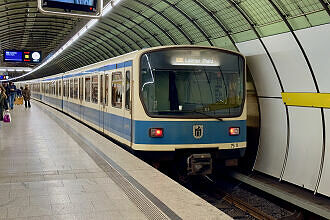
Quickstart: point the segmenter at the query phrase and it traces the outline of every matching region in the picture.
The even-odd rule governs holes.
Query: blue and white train
[[[32,97],[56,108],[100,131],[135,151],[148,151],[150,155],[157,155],[157,161],[160,155],[184,155],[189,174],[209,174],[212,169],[212,162],[217,160],[228,161],[242,157],[246,147],[246,62],[244,57],[238,53],[213,47],[195,46],[161,46],[137,51],[64,73],[35,80],[29,82],[32,92]]]

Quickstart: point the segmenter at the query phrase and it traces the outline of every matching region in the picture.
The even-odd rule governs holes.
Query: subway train
[[[246,147],[246,119],[247,115],[246,98],[246,64],[245,57],[239,53],[214,47],[194,46],[189,46],[164,46],[139,50],[64,73],[25,82],[30,85],[33,98],[64,112],[120,143],[131,151],[145,154],[156,162],[180,159],[184,163],[185,171],[190,175],[203,174],[210,174],[216,160],[228,165],[236,165],[237,159],[243,157]]]

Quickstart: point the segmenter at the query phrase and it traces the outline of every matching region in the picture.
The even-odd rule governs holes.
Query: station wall
[[[287,106],[283,103],[281,92],[316,93],[318,88],[320,93],[330,93],[329,53],[330,47],[328,43],[330,35],[330,24],[295,31],[298,41],[294,37],[292,33],[284,33],[263,38],[259,40],[253,40],[236,44],[239,51],[247,56],[247,63],[255,82],[260,106],[261,128],[259,147],[254,169],[272,176],[326,195],[330,195],[330,140],[330,109],[324,109],[324,120],[322,120],[322,108]],[[311,65],[310,69],[303,54],[304,50]],[[299,48],[298,40],[303,48]],[[261,45],[263,41],[265,48]],[[326,132],[323,138],[323,131]]]

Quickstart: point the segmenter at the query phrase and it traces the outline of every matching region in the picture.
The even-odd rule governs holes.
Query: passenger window
[[[108,106],[108,98],[109,92],[108,94],[109,82],[109,76],[107,73],[105,76],[105,105]]]
[[[126,77],[125,92],[126,90],[125,97],[125,107],[128,111],[129,110],[131,109],[130,102],[130,71],[126,71]]]
[[[102,105],[104,101],[103,98],[103,74],[101,74],[100,77],[100,102]]]
[[[69,95],[69,80],[66,80],[66,89],[65,87],[66,91],[66,96],[68,99]]]
[[[92,101],[94,103],[98,103],[98,76],[92,76]]]
[[[73,98],[73,79],[70,79],[70,98]]]
[[[112,106],[118,108],[122,108],[122,73],[120,72],[115,72],[117,73],[112,73]]]
[[[58,96],[58,81],[56,81],[55,88],[55,95]]]
[[[78,80],[76,77],[74,80],[74,85],[73,98],[76,99],[78,98]]]
[[[63,97],[67,96],[66,95],[66,80],[64,80],[63,83]]]
[[[83,100],[83,79],[81,78],[79,78],[79,99],[82,100]]]
[[[59,81],[59,96],[61,96],[61,92],[62,84],[61,86],[62,82],[63,81]]]
[[[91,79],[90,77],[86,77],[85,80],[85,100],[86,102],[90,102],[90,89]]]

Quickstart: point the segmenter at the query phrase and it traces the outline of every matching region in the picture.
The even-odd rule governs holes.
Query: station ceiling
[[[66,17],[59,17],[44,15],[38,12],[36,0],[0,0],[0,44],[1,50],[6,49],[15,50],[41,50],[44,57],[52,51],[64,40],[81,21],[82,19]],[[3,63],[2,52],[0,62],[2,66],[23,66],[30,65],[32,64]]]
[[[325,24],[330,22],[330,0],[324,0],[196,0],[123,0],[104,16],[82,36],[52,61],[24,79],[28,79],[55,74],[71,70],[136,50],[143,48],[162,45],[185,44],[209,45],[236,50],[236,43]],[[3,50],[5,45],[21,47],[30,47],[25,49],[36,49],[34,47],[42,48],[43,53],[47,54],[59,47],[61,39],[63,44],[68,35],[73,35],[71,31],[76,25],[85,22],[74,19],[41,15],[36,8],[36,2],[0,0],[2,9],[1,18],[3,23],[1,37],[1,45]]]

